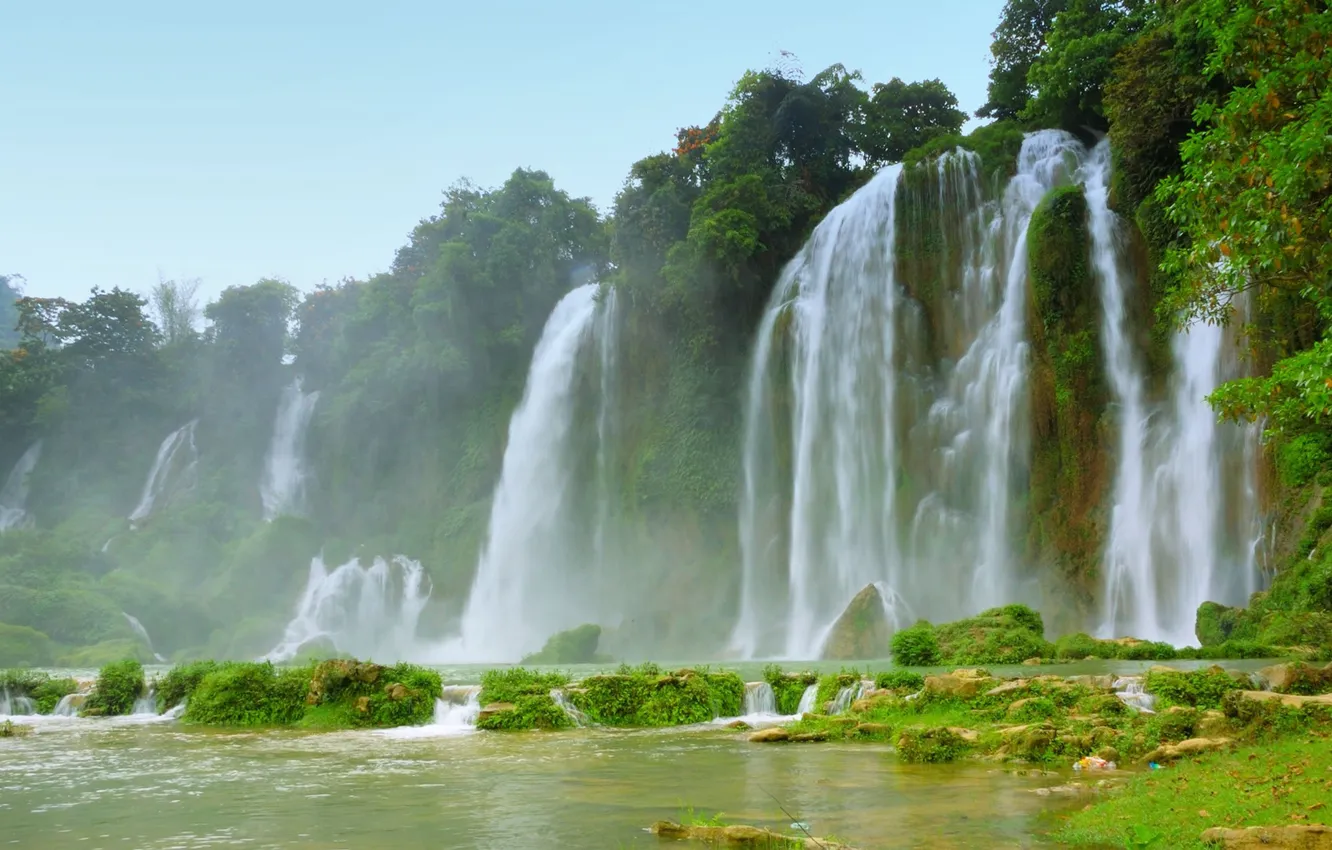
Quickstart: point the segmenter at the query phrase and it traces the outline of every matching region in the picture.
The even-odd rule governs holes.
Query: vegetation
[[[83,708],[83,714],[93,716],[127,715],[133,713],[135,701],[147,691],[143,668],[138,661],[131,659],[106,664],[99,672],[94,687]]]
[[[791,715],[796,713],[807,688],[818,683],[818,675],[808,671],[800,673],[785,673],[779,665],[771,664],[764,666],[763,679],[772,687],[778,714]]]
[[[598,654],[597,649],[601,634],[601,627],[594,624],[585,624],[578,627],[555,634],[546,642],[541,651],[524,657],[521,663],[525,665],[530,664],[552,665],[593,663],[606,660],[606,657]]]

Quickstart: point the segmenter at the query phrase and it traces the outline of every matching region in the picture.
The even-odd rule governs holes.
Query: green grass
[[[1061,844],[1072,846],[1127,846],[1133,826],[1158,834],[1152,848],[1204,848],[1199,836],[1207,828],[1307,824],[1332,824],[1332,812],[1326,805],[1332,798],[1332,735],[1315,732],[1308,736],[1289,737],[1269,745],[1244,747],[1228,754],[1217,753],[1135,777],[1121,794],[1101,801],[1070,816],[1053,837]]]

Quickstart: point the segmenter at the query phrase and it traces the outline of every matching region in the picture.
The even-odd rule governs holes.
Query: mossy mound
[[[892,636],[891,649],[893,660],[898,664],[909,666],[932,666],[940,663],[941,652],[938,640],[933,627],[927,622],[921,622],[909,628],[899,631]]]
[[[86,716],[111,716],[132,714],[136,700],[145,692],[146,686],[143,668],[137,660],[126,659],[105,665],[100,670],[92,692],[85,703],[82,713]]]
[[[390,667],[343,659],[320,662],[314,669],[305,702],[307,706],[298,726],[342,728],[365,726],[383,728],[427,723],[433,718],[434,704],[442,689],[441,676],[435,671],[409,664],[400,664]]]
[[[903,761],[917,763],[932,763],[951,762],[967,752],[969,745],[958,733],[947,727],[907,727],[900,730],[896,743],[896,748],[899,756]]]
[[[1010,605],[985,611],[975,617],[934,627],[933,632],[939,646],[939,664],[1019,664],[1030,658],[1052,658],[1055,650],[1045,639],[1043,622],[1039,613],[1024,605]]]
[[[478,729],[492,730],[551,729],[566,728],[574,724],[551,696],[551,691],[568,685],[569,677],[562,673],[541,673],[519,667],[506,670],[492,670],[484,672],[479,698],[483,708],[476,725]]]
[[[560,632],[548,639],[541,651],[524,657],[520,663],[527,665],[581,664],[604,662],[606,657],[598,655],[597,651],[601,635],[601,626],[593,624],[585,624],[575,628]]]
[[[591,720],[604,725],[660,727],[703,723],[718,717],[739,715],[743,711],[744,683],[735,673],[716,673],[686,669],[666,674],[654,665],[644,665],[637,668],[622,667],[616,674],[589,677],[569,692],[571,702]]]
[[[889,653],[892,629],[879,588],[875,584],[870,584],[857,593],[833,625],[823,647],[821,655],[824,660],[849,660],[883,658]]]
[[[818,683],[818,675],[811,671],[796,673],[785,673],[777,664],[770,664],[764,668],[764,679],[773,689],[778,714],[788,715],[795,714],[806,690],[810,686]]]
[[[1157,698],[1158,707],[1182,706],[1200,708],[1220,708],[1226,694],[1231,691],[1244,689],[1249,686],[1247,681],[1231,674],[1219,667],[1214,666],[1204,669],[1185,672],[1159,668],[1150,669],[1144,678],[1144,690]]]

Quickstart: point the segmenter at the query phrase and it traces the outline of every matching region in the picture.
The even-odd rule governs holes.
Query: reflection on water
[[[724,812],[728,821],[786,829],[791,821],[774,800],[821,835],[834,835],[863,848],[1031,846],[1037,816],[1056,804],[1030,790],[1064,781],[1061,777],[1018,777],[981,763],[940,766],[902,765],[887,747],[872,745],[754,745],[731,733],[714,730],[629,731],[581,730],[559,733],[478,734],[435,738],[397,738],[375,733],[217,732],[174,725],[74,721],[40,723],[33,735],[0,743],[0,844],[48,848],[194,848],[241,845],[253,848],[598,848],[655,847],[660,841],[642,830],[655,820],[676,817],[685,804],[702,813]]]

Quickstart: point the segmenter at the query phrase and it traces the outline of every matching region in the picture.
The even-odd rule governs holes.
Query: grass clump
[[[972,618],[941,625],[935,629],[943,662],[947,664],[1018,664],[1032,657],[1048,658],[1053,656],[1053,648],[1044,638],[1044,629],[1041,615],[1027,606],[1015,604],[987,610]]]
[[[1105,659],[1115,658],[1118,647],[1114,643],[1097,639],[1082,633],[1061,636],[1054,642],[1054,654],[1057,659],[1064,660],[1080,660],[1090,657]]]
[[[828,704],[834,700],[843,689],[856,686],[863,677],[859,671],[843,668],[837,673],[825,675],[819,678],[815,702],[815,712],[825,712]]]
[[[1170,670],[1151,670],[1144,677],[1144,690],[1156,696],[1159,706],[1164,708],[1177,705],[1198,708],[1220,708],[1226,694],[1231,691],[1243,689],[1245,685],[1217,666],[1205,669],[1186,672]]]
[[[443,685],[436,671],[405,663],[389,667],[343,659],[320,662],[314,669],[306,699],[307,708],[299,726],[332,728],[367,727],[385,728],[426,723],[433,718],[435,700]]]
[[[924,686],[924,676],[909,670],[894,670],[876,674],[875,679],[875,688],[882,690],[887,690],[899,693],[913,693],[919,691]]]
[[[71,678],[53,678],[46,673],[23,669],[0,669],[0,691],[6,692],[12,697],[26,697],[34,701],[36,713],[49,715],[64,696],[76,692],[78,684]]]
[[[520,667],[503,670],[490,670],[483,673],[480,700],[483,706],[483,711],[477,722],[477,728],[491,730],[550,729],[567,728],[573,723],[549,694],[552,690],[566,686],[569,680],[568,674],[556,672],[543,673]],[[513,706],[503,710],[488,709],[496,704]]]
[[[142,665],[137,660],[127,659],[105,665],[100,670],[93,689],[84,706],[83,714],[87,716],[111,716],[132,714],[135,702],[146,688]]]
[[[268,662],[227,662],[204,674],[190,695],[184,716],[184,721],[206,725],[242,727],[295,725],[304,715],[313,672],[313,667],[279,668]]]
[[[790,715],[796,712],[805,691],[810,685],[818,684],[818,675],[810,671],[799,673],[784,673],[778,664],[769,664],[764,668],[763,678],[773,689],[778,714]]]
[[[940,763],[953,761],[967,752],[970,747],[961,736],[947,727],[913,727],[905,727],[899,731],[896,746],[899,757],[904,761],[912,763]]]
[[[927,622],[921,622],[909,628],[896,632],[891,639],[891,651],[894,662],[903,666],[932,666],[940,663],[941,657],[939,642],[934,632],[934,628]]]
[[[1168,770],[1144,772],[1132,779],[1122,793],[1107,797],[1070,816],[1053,837],[1062,845],[1091,847],[1134,846],[1125,842],[1134,837],[1132,828],[1158,837],[1153,847],[1190,849],[1206,847],[1199,838],[1204,829],[1220,826],[1265,826],[1328,821],[1325,808],[1332,776],[1332,739],[1323,734],[1308,739],[1288,738],[1266,746],[1247,746],[1230,753],[1215,753],[1181,763]]]
[[[659,727],[703,723],[718,717],[739,715],[743,709],[744,683],[738,675],[729,672],[717,673],[689,669],[663,674],[656,665],[646,664],[636,668],[623,665],[617,673],[590,677],[569,692],[571,701],[593,721],[604,725]]]
[[[189,698],[193,693],[205,676],[219,668],[218,662],[207,660],[176,665],[163,676],[159,677],[155,682],[158,710],[161,711],[177,705]]]

